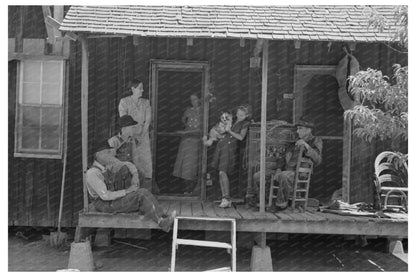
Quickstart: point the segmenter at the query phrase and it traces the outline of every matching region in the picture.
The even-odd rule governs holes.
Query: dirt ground
[[[385,252],[385,239],[370,239],[367,246],[360,246],[353,240],[345,240],[343,236],[315,235],[304,235],[290,234],[287,240],[268,240],[267,243],[271,250],[274,271],[408,271],[408,265],[399,259]],[[168,271],[171,255],[171,233],[167,234],[153,229],[151,240],[124,239],[119,240],[147,248],[148,250],[140,249],[114,242],[108,247],[93,247],[94,261],[98,267],[96,271]],[[10,230],[8,244],[8,271],[54,271],[67,268],[69,257],[69,244],[59,249],[49,246],[48,239],[48,230],[39,231],[27,239],[16,237],[16,230]],[[230,265],[230,257],[225,250],[190,246],[180,246],[177,255],[176,271],[203,271]],[[251,248],[238,247],[237,252],[237,271],[250,271]],[[181,237],[200,239],[204,239],[204,232],[183,232]],[[65,230],[71,237],[74,230]],[[405,240],[405,252],[407,252],[407,244]]]

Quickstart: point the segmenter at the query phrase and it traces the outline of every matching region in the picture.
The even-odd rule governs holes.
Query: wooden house
[[[144,80],[145,96],[150,99],[153,111],[152,145],[155,179],[169,175],[179,140],[174,134],[191,93],[198,93],[203,101],[205,134],[216,122],[219,112],[248,102],[253,108],[253,121],[260,122],[265,126],[266,121],[279,120],[294,123],[305,113],[311,115],[317,123],[316,135],[323,137],[323,164],[316,169],[311,188],[310,197],[327,198],[337,189],[342,188],[343,200],[350,203],[373,201],[373,161],[383,145],[379,142],[367,143],[351,135],[351,127],[344,124],[343,111],[338,95],[339,85],[335,76],[338,63],[346,55],[343,46],[350,49],[362,69],[373,68],[382,70],[384,74],[391,75],[393,63],[407,65],[407,55],[393,51],[389,46],[393,29],[378,33],[368,26],[369,7],[360,6],[75,6],[54,8],[35,6],[9,6],[9,225],[56,226],[62,171],[63,152],[67,153],[63,226],[76,226],[79,212],[85,205],[83,198],[83,174],[97,144],[114,133],[118,115],[118,103],[128,90],[128,83],[132,78]],[[350,220],[347,225],[327,223],[325,216],[285,215],[281,216],[268,213],[250,213],[250,220],[278,219],[258,229],[247,220],[237,224],[239,230],[263,232],[323,232],[329,226],[328,232],[358,234],[363,231],[373,234],[407,236],[407,221],[378,228],[380,222]],[[237,211],[222,210],[206,200],[215,200],[215,188],[206,186],[205,181],[212,149],[204,148],[201,155],[200,174],[201,195],[188,203],[184,197],[167,207],[177,206],[179,210],[203,214],[244,216]],[[378,6],[377,11],[391,21],[394,15],[394,6]],[[50,86],[59,91],[58,97],[46,89],[39,90],[39,85],[46,86],[48,77],[46,69],[54,76]],[[232,184],[244,188],[245,177],[236,175]],[[49,92],[53,103],[42,102],[42,96]],[[169,196],[169,189],[162,182],[158,185],[163,188]],[[137,223],[136,227],[155,227]],[[279,220],[287,220],[287,224],[278,224]]]

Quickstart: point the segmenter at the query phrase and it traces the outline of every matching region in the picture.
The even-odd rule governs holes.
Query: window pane
[[[60,85],[58,84],[43,84],[42,93],[42,103],[45,104],[61,104],[61,100]]]
[[[22,103],[27,104],[40,104],[40,83],[23,83],[22,92]]]
[[[42,111],[42,127],[44,127],[51,128],[53,125],[53,128],[58,128],[60,124],[60,113],[61,109],[59,108],[47,107],[49,108],[43,108]]]
[[[50,61],[43,63],[43,82],[46,83],[52,83],[59,84],[61,81],[61,68],[62,62]]]
[[[60,133],[56,128],[42,128],[41,141],[41,148],[44,149],[53,150],[57,150],[59,149]]]
[[[32,128],[39,128],[40,126],[40,108],[38,107],[22,107],[22,122],[23,128],[31,127]]]
[[[40,83],[41,77],[40,79],[41,69],[41,62],[39,61],[24,61],[23,64],[23,82],[35,82]]]
[[[39,149],[39,134],[40,129],[38,128],[33,128],[29,127],[27,128],[22,128],[22,148],[25,149]]]
[[[59,150],[60,133],[61,127],[60,118],[61,108],[55,108],[50,107],[42,109],[42,123],[41,144],[41,148],[51,150]]]

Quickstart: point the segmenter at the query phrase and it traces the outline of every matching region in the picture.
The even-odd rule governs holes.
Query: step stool
[[[292,201],[291,205],[293,209],[300,206],[302,208],[302,212],[306,210],[308,198],[309,188],[311,178],[313,170],[313,162],[308,158],[302,156],[302,148],[299,153],[294,179],[293,188],[293,193],[291,197]],[[269,200],[268,205],[270,208],[273,204],[273,199],[277,198],[275,192],[279,187],[274,184],[273,178],[271,178],[270,185]]]
[[[225,268],[215,269],[211,271],[236,271],[236,222],[234,218],[220,218],[198,217],[193,217],[177,216],[174,220],[173,232],[172,247],[171,265],[170,269],[171,273],[175,271],[176,251],[179,245],[188,245],[208,247],[222,248],[227,249],[227,252],[231,254],[231,268]],[[178,220],[210,221],[227,221],[231,223],[231,243],[227,243],[214,241],[209,241],[186,239],[182,239],[177,237],[178,229]]]

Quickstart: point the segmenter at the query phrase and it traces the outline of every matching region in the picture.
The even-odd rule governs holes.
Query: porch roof
[[[216,6],[208,5],[206,6],[72,6],[65,17],[60,28],[61,31],[67,31],[89,33],[145,36],[158,37],[215,38],[231,38],[285,40],[336,41],[374,42],[390,41],[395,28],[389,29],[380,34],[368,25],[370,13],[367,6],[340,6],[336,5],[326,6]],[[385,16],[387,22],[393,22],[395,6],[374,6],[381,15]]]

